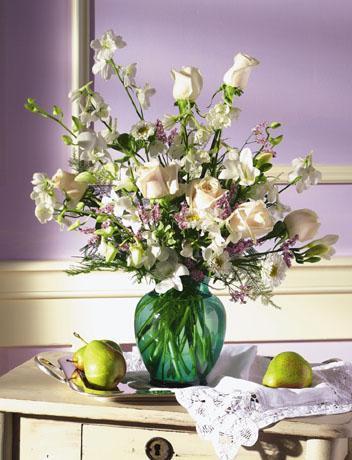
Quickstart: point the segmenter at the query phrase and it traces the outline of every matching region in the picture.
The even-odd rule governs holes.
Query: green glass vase
[[[226,315],[222,302],[214,295],[210,293],[206,282],[197,283],[189,277],[182,277],[183,291],[172,289],[163,294],[159,294],[153,291],[143,296],[136,307],[135,316],[135,330],[136,342],[147,370],[149,371],[152,385],[163,387],[181,387],[205,384],[207,375],[212,369],[218,358],[223,345],[226,326]]]

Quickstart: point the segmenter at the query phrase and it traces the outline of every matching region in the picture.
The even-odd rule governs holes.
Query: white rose
[[[320,226],[317,215],[314,211],[307,209],[300,209],[290,213],[285,217],[284,222],[286,226],[288,233],[289,237],[292,238],[298,235],[298,241],[303,242],[312,239],[316,234]]]
[[[231,214],[227,220],[227,226],[232,235],[238,237],[233,240],[244,238],[250,238],[254,240],[259,237],[268,234],[273,228],[274,222],[265,204],[261,199],[256,201],[252,201],[240,204],[236,210]]]
[[[215,178],[211,177],[207,177],[203,179],[198,179],[191,182],[188,187],[186,194],[187,201],[190,207],[194,209],[202,210],[207,209],[214,205],[219,198],[226,192],[221,186],[220,182]]]
[[[56,173],[52,178],[55,187],[65,193],[68,199],[77,203],[81,199],[85,192],[88,186],[85,182],[80,182],[74,181],[77,175],[75,174],[64,171],[62,169],[58,169]]]
[[[246,54],[238,53],[234,58],[234,63],[232,67],[226,72],[223,78],[224,83],[230,86],[240,88],[241,90],[245,90],[247,86],[250,74],[253,67],[259,64],[258,60]]]
[[[202,76],[200,72],[197,68],[193,67],[183,67],[180,71],[172,70],[171,73],[174,80],[173,92],[173,96],[175,100],[186,100],[195,101],[199,95],[202,89],[203,84],[203,80]]]
[[[179,191],[178,174],[179,167],[177,164],[173,163],[165,167],[158,164],[150,163],[143,166],[139,171],[139,176],[136,182],[136,184],[144,197],[148,199],[158,198],[162,198],[169,195],[173,195]]]

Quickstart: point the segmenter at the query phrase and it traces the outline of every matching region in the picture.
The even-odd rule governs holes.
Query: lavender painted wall
[[[279,161],[285,163],[312,148],[319,163],[352,164],[350,153],[350,129],[352,106],[352,62],[349,58],[352,42],[352,4],[347,0],[336,3],[325,0],[296,1],[260,0],[191,0],[151,0],[147,3],[139,0],[97,0],[95,29],[98,36],[110,27],[124,36],[129,46],[121,52],[121,63],[138,62],[140,82],[150,81],[158,90],[148,115],[151,120],[172,110],[170,68],[189,64],[198,66],[202,71],[205,82],[200,104],[207,104],[209,95],[219,83],[225,70],[231,65],[233,54],[241,50],[258,57],[262,64],[253,73],[247,92],[239,101],[242,112],[241,118],[229,132],[229,136],[241,142],[251,127],[259,120],[281,120],[284,124],[285,141],[280,149]],[[34,208],[29,196],[31,190],[30,179],[34,171],[45,171],[51,174],[67,164],[69,152],[60,140],[61,129],[22,110],[25,97],[34,96],[44,106],[59,104],[68,115],[70,109],[66,96],[70,88],[70,0],[1,0],[0,5],[0,54],[2,61],[0,76],[0,97],[3,105],[0,114],[0,192],[3,198],[0,231],[0,259],[64,259],[77,254],[81,240],[78,234],[60,232],[56,224],[41,226],[34,217]],[[346,208],[352,185],[317,186],[303,195],[288,194],[287,201],[297,207],[310,207],[317,210],[323,222],[322,233],[341,233],[338,255],[352,255],[352,241],[350,205]],[[104,84],[97,78],[96,88],[106,96],[118,116],[121,130],[128,128],[135,120],[127,102],[114,81]],[[33,354],[38,350],[4,350],[0,351],[0,374]],[[308,358],[319,360],[331,355],[331,344],[317,347],[301,345]],[[348,358],[351,344],[336,344],[333,354]],[[269,344],[260,350],[264,353],[271,353]],[[296,343],[289,348],[301,350]],[[283,344],[281,349],[287,349],[289,344]]]
[[[202,71],[205,83],[200,102],[204,106],[221,80],[223,73],[231,64],[234,52],[243,50],[261,59],[261,65],[253,72],[248,89],[237,104],[242,108],[241,118],[228,132],[229,137],[240,143],[254,124],[261,120],[281,120],[284,124],[285,141],[280,148],[278,161],[285,162],[314,148],[317,162],[345,164],[351,162],[349,132],[352,107],[352,61],[347,58],[351,45],[352,5],[346,0],[341,0],[338,7],[327,0],[313,0],[306,2],[268,0],[234,1],[187,0],[170,1],[152,0],[147,5],[137,1],[99,0],[96,4],[96,35],[111,27],[126,39],[128,47],[120,52],[122,63],[139,62],[139,82],[149,81],[158,89],[148,116],[151,120],[173,110],[169,69],[189,64],[198,66]],[[0,94],[6,108],[0,112],[1,129],[0,144],[1,165],[0,172],[0,193],[12,198],[3,201],[0,235],[0,259],[66,259],[77,254],[82,241],[80,234],[60,232],[56,224],[40,225],[33,215],[34,207],[29,197],[31,189],[30,180],[34,171],[45,171],[52,175],[58,167],[66,167],[69,151],[60,141],[60,128],[23,110],[23,102],[27,96],[35,97],[45,106],[60,104],[68,115],[70,108],[66,97],[70,87],[70,0],[48,1],[3,0],[1,4],[0,51],[4,65],[0,77]],[[351,221],[341,205],[351,186],[321,186],[298,197],[290,194],[289,201],[294,205],[318,208],[326,232],[336,231],[338,215],[340,239],[338,253],[345,256],[352,253]],[[118,117],[121,130],[126,129],[136,120],[115,79],[106,84],[98,77],[95,87],[106,96]]]

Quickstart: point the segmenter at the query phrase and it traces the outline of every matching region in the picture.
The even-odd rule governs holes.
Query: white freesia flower
[[[315,240],[308,244],[308,247],[314,251],[316,255],[320,257],[325,259],[330,260],[333,255],[335,254],[336,250],[332,247],[339,239],[338,235],[333,234],[329,234],[319,239]]]
[[[258,60],[246,54],[239,53],[234,56],[234,63],[232,67],[226,72],[223,78],[224,83],[230,86],[240,88],[241,90],[245,90],[247,86],[250,74],[253,67],[259,64]]]
[[[183,286],[181,278],[183,276],[189,275],[189,271],[186,266],[180,264],[176,264],[173,272],[169,274],[169,276],[156,284],[155,289],[156,293],[162,294],[173,288],[179,291],[183,291]]]
[[[297,234],[299,242],[303,242],[312,239],[316,234],[320,226],[318,215],[314,211],[307,209],[300,209],[291,212],[285,217],[284,222],[286,226],[289,237],[294,238]]]
[[[35,215],[41,224],[44,224],[53,219],[54,211],[53,201],[49,199],[46,201],[42,201],[38,204],[37,205],[35,209]]]
[[[201,175],[202,169],[202,164],[210,162],[210,156],[207,150],[195,150],[193,149],[188,152],[188,154],[183,157],[181,161],[181,166],[183,167],[184,171],[188,173],[190,178],[193,179],[197,178]]]
[[[272,289],[278,286],[282,283],[285,278],[287,270],[287,266],[281,255],[275,253],[271,254],[263,261],[261,273],[262,273],[262,278],[265,285]]]
[[[137,140],[148,140],[148,138],[154,135],[155,131],[155,125],[151,123],[142,120],[132,126],[130,133]]]
[[[121,36],[116,35],[112,30],[108,30],[108,31],[104,33],[100,39],[96,39],[91,42],[90,46],[95,52],[95,59],[102,60],[110,60],[113,56],[116,50],[126,47],[126,43]]]
[[[192,67],[182,67],[182,69],[178,71],[173,69],[171,73],[174,80],[173,92],[173,96],[175,100],[186,100],[195,101],[198,97],[202,89],[203,85],[203,78],[198,68]]]
[[[101,74],[99,75],[105,80],[109,80],[113,74],[113,69],[109,61],[101,59],[99,60],[95,60],[95,62],[92,68],[92,73],[95,75]]]
[[[133,63],[128,65],[121,68],[121,70],[123,81],[124,86],[127,87],[135,85],[135,78],[137,70],[137,63]]]
[[[194,143],[201,146],[206,145],[209,140],[212,134],[211,130],[206,126],[201,125],[192,135],[193,141]]]
[[[130,168],[122,167],[121,167],[117,173],[117,177],[113,182],[114,185],[116,190],[125,189],[123,190],[131,191],[135,190],[135,186],[131,174]]]
[[[180,134],[176,134],[170,147],[169,148],[167,153],[169,157],[175,160],[178,160],[184,155],[185,151],[185,146],[183,142],[182,137]]]
[[[171,115],[165,115],[162,120],[162,124],[165,129],[167,130],[171,130],[175,125],[177,121],[177,116]]]
[[[152,96],[156,93],[155,89],[151,87],[149,83],[146,83],[144,87],[145,88],[137,88],[136,91],[137,98],[143,109],[148,109],[150,106],[150,97]]]
[[[104,159],[108,157],[107,146],[106,142],[102,135],[92,130],[86,130],[79,133],[77,139],[77,143],[81,151],[81,159],[95,163],[96,161]]]
[[[79,118],[82,123],[86,125],[99,120],[99,119],[106,120],[109,118],[110,111],[110,107],[106,104],[102,96],[98,93],[94,93],[89,95],[87,103],[80,114]]]
[[[290,172],[288,177],[290,182],[292,182],[299,177],[300,178],[296,184],[296,188],[298,193],[300,193],[307,189],[312,185],[316,185],[321,179],[322,176],[320,172],[314,168],[312,158],[312,151],[304,158],[298,158],[293,160],[292,163],[293,171]]]
[[[180,255],[187,258],[192,258],[193,256],[193,249],[191,244],[184,241],[182,244],[182,250],[180,251]]]
[[[149,156],[153,159],[159,157],[157,156],[166,152],[167,148],[163,142],[159,140],[156,139],[156,140],[151,143],[150,142],[149,152]]]
[[[212,108],[211,108],[206,116],[206,120],[209,126],[215,130],[219,130],[221,129],[230,127],[233,119],[237,119],[240,113],[240,109],[232,107],[225,103],[218,103]]]
[[[249,148],[245,148],[240,152],[239,158],[235,151],[231,153],[231,157],[223,162],[224,168],[221,172],[219,176],[220,179],[231,179],[237,181],[239,178],[239,184],[245,186],[249,186],[254,184],[256,179],[260,174],[260,170],[254,167],[253,160],[253,156],[251,151]]]
[[[119,135],[119,133],[117,129],[117,118],[113,118],[115,119],[110,120],[110,129],[106,128],[101,131],[101,135],[107,144],[113,144]]]

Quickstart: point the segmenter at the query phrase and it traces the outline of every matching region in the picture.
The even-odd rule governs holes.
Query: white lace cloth
[[[252,446],[256,443],[260,429],[285,418],[318,415],[334,414],[352,411],[352,363],[341,361],[320,365],[313,365],[313,387],[302,389],[273,389],[262,386],[260,383],[269,362],[268,358],[256,355],[256,346],[225,345],[218,361],[207,379],[209,386],[198,386],[174,390],[178,402],[188,411],[195,421],[198,434],[204,439],[211,441],[220,460],[233,460],[241,446]],[[146,370],[137,353],[133,351],[128,358],[128,369],[136,371]]]

